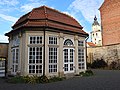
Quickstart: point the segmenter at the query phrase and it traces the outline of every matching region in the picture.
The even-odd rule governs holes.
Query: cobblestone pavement
[[[118,70],[112,71],[114,70],[93,70],[95,75],[90,77],[77,77],[69,79],[62,81],[52,83],[42,84],[13,84],[7,83],[3,80],[5,79],[0,79],[0,90],[120,90],[120,71]]]

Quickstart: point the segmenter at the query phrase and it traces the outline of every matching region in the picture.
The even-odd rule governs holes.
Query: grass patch
[[[6,80],[8,83],[12,83],[16,84],[17,83],[24,83],[25,81],[23,77],[21,76],[18,77],[17,75],[16,77],[12,77]]]

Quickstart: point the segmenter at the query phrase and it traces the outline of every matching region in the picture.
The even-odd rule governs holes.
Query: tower
[[[92,28],[91,37],[91,41],[97,46],[102,46],[102,38],[101,31],[101,27],[97,20],[97,17],[95,15],[94,19],[94,23],[93,21]]]

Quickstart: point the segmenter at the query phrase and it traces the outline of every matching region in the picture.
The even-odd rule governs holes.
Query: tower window
[[[98,35],[96,32],[96,37]]]

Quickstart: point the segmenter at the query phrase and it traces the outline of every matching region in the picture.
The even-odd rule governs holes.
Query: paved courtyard
[[[0,90],[120,90],[120,71],[116,70],[115,71],[109,70],[93,70],[95,74],[94,76],[88,77],[77,77],[69,79],[62,81],[52,83],[42,84],[13,84],[7,83],[2,79],[0,79]]]

